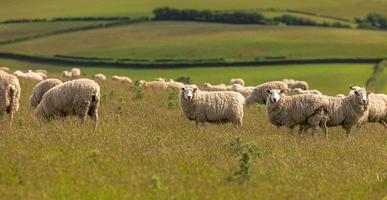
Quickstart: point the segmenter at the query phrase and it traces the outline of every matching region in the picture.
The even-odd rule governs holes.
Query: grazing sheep
[[[256,87],[248,86],[245,87],[239,84],[233,84],[231,87],[231,91],[234,91],[240,93],[246,98],[250,96],[255,88]]]
[[[212,122],[231,122],[238,126],[242,126],[243,114],[243,106],[245,99],[242,95],[236,92],[230,91],[219,91],[215,92],[201,91],[195,86],[186,86],[181,88],[180,97],[180,107],[184,114],[189,120],[193,120],[197,123]]]
[[[304,90],[300,88],[295,88],[290,91],[293,92],[295,94],[311,94],[322,95],[322,93],[320,91],[316,90]]]
[[[272,82],[267,82],[259,85],[255,87],[253,91],[246,101],[246,105],[249,106],[253,105],[255,103],[262,104],[266,104],[267,98],[269,95],[270,94],[266,91],[269,89],[269,90],[276,89],[286,91],[288,90],[288,84],[282,81],[270,81]]]
[[[18,111],[19,107],[19,102],[21,90],[18,78],[16,76],[12,75],[0,70],[0,118],[2,118],[4,111],[5,113],[6,111],[9,116],[10,125],[12,123],[14,115],[14,113]]]
[[[44,94],[42,99],[35,111],[35,114],[39,119],[50,120],[55,117],[64,117],[72,115],[76,115],[80,117],[83,123],[86,119],[87,115],[91,117],[94,123],[93,126],[95,130],[97,128],[98,118],[98,111],[100,100],[100,87],[95,81],[88,79],[76,79],[78,80],[69,81],[50,89]]]
[[[112,75],[112,80],[119,81],[125,83],[132,84],[132,80],[129,78],[125,76],[118,76],[114,75],[113,77]]]
[[[381,94],[369,94],[368,99],[369,97],[369,104],[368,106],[369,110],[367,118],[367,121],[373,123],[378,123],[382,124],[385,128],[387,131],[387,95]]]
[[[186,85],[180,82],[177,82],[173,80],[170,80],[166,82],[169,88],[175,89],[179,90],[185,86]]]
[[[294,128],[298,125],[305,127],[312,127],[316,129],[317,126],[319,126],[327,137],[327,127],[326,125],[328,117],[326,111],[328,104],[328,100],[322,96],[309,94],[299,95],[285,96],[285,90],[272,89],[268,89],[265,91],[269,94],[268,99],[266,104],[267,114],[270,123],[277,126],[277,127],[284,126],[288,127],[291,131],[293,133]]]
[[[284,82],[288,84],[288,88],[292,89],[299,88],[303,89],[304,90],[308,90],[309,88],[309,86],[307,82],[303,81],[296,80],[290,79],[283,79],[283,83]]]
[[[78,68],[72,68],[70,72],[71,73],[71,77],[80,77],[81,75],[81,70]]]
[[[19,71],[15,71],[13,74],[17,76],[18,78],[22,78],[31,80],[40,81],[44,80],[44,79],[41,74],[34,72],[31,70],[27,71],[29,72],[23,73],[24,72],[17,70]]]
[[[62,72],[63,77],[71,78],[72,76],[71,72],[70,72],[66,70]]]
[[[30,105],[33,107],[37,107],[42,99],[43,95],[50,89],[54,87],[63,83],[61,80],[57,79],[47,79],[37,84],[33,89],[32,94],[30,98]]]
[[[158,90],[167,90],[168,86],[166,82],[164,81],[146,81],[143,83],[143,87],[147,89]]]
[[[231,90],[231,86],[226,86],[225,84],[213,85],[209,83],[204,83],[204,89],[208,91],[227,91]]]
[[[240,84],[240,85],[244,86],[245,84],[244,80],[240,78],[234,78],[230,80],[230,85],[236,84]]]
[[[337,94],[335,97],[345,98],[345,95],[343,94]]]
[[[353,94],[345,97],[338,97],[324,96],[329,102],[328,108],[327,108],[329,119],[327,123],[327,127],[340,126],[346,131],[348,137],[353,126],[358,125],[364,122],[367,118],[369,110],[368,107],[369,100],[368,97],[369,93],[364,89],[357,89],[350,86],[350,89],[354,90]]]
[[[106,76],[104,74],[98,73],[99,74],[95,74],[94,77],[96,80],[105,81],[106,80]]]
[[[36,70],[35,71],[35,72],[40,73],[42,73],[47,75],[48,74],[47,70],[42,69],[38,69]]]
[[[160,77],[154,79],[157,81],[160,81],[165,82],[165,79]]]

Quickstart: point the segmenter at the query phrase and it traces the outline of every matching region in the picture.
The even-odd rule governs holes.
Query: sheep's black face
[[[183,97],[188,100],[192,100],[194,97],[195,91],[196,93],[197,88],[187,87],[183,88],[182,89]]]

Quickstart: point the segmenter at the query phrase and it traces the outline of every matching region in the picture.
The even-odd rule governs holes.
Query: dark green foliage
[[[383,29],[387,29],[387,15],[385,15],[374,13],[370,13],[364,19],[358,18],[356,18],[355,21],[358,25],[359,28],[372,28]]]
[[[191,77],[189,76],[182,76],[175,79],[178,83],[179,82],[186,84],[192,84],[193,82]]]
[[[171,91],[168,97],[168,108],[171,109],[176,109],[174,108],[178,107],[179,103],[179,93],[178,91],[174,89],[174,90]]]

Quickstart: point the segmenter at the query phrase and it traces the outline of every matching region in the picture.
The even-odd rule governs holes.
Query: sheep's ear
[[[281,91],[280,89],[280,94],[282,94],[286,92],[286,90],[282,89]]]
[[[349,85],[349,87],[351,90],[355,90],[356,89],[352,87],[354,86]]]
[[[371,94],[373,93],[371,91],[367,91],[367,97],[370,93]]]
[[[266,92],[270,94],[271,94],[271,93],[270,89],[266,89]]]
[[[197,88],[195,88],[194,87],[193,92],[196,92],[197,90]]]

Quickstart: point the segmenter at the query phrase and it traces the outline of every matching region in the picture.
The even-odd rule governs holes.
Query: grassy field
[[[101,57],[120,58],[158,59],[173,58],[197,59],[220,58],[235,60],[242,60],[260,58],[268,56],[286,56],[286,58],[327,58],[358,57],[382,57],[386,55],[387,49],[387,32],[381,31],[303,27],[290,27],[220,24],[187,22],[150,22],[125,26],[72,33],[47,37],[15,44],[0,46],[0,51],[15,52],[37,55],[53,55],[57,54],[64,55]]]
[[[308,81],[311,87],[319,89],[324,93],[334,95],[340,93],[347,93],[347,87],[349,84],[356,85],[364,85],[366,81],[372,74],[372,65],[368,64],[322,64],[314,65],[309,65],[268,66],[250,67],[203,67],[193,68],[171,69],[120,69],[107,66],[102,68],[94,67],[88,67],[82,68],[82,73],[90,77],[97,73],[102,73],[108,76],[117,75],[124,75],[130,77],[134,80],[141,80],[139,79],[151,80],[157,77],[171,78],[174,79],[181,76],[190,76],[196,84],[200,85],[205,82],[216,83],[227,83],[231,78],[240,77],[244,79],[248,85],[254,85],[273,80],[281,80],[285,78],[290,78]],[[70,66],[54,66],[35,64],[5,60],[0,60],[0,66],[8,66],[15,70],[20,70],[37,69],[42,68],[47,69],[52,73],[59,73],[70,68]]]
[[[50,22],[38,22],[36,23],[28,23],[6,24],[0,24],[0,41],[4,41],[17,38],[37,35],[38,34],[43,34],[49,32],[79,27],[92,25],[97,24],[102,22],[54,22],[56,23]]]
[[[264,107],[245,108],[244,128],[238,129],[229,124],[221,125],[207,124],[199,127],[184,118],[179,108],[169,108],[169,93],[146,91],[144,99],[134,99],[135,92],[127,86],[109,81],[100,83],[102,92],[100,111],[100,122],[98,130],[94,132],[90,120],[82,126],[76,117],[41,125],[33,116],[33,109],[28,106],[28,99],[35,82],[21,80],[22,92],[20,112],[16,114],[14,124],[9,128],[5,119],[0,122],[0,197],[6,199],[262,199],[383,199],[386,195],[387,135],[380,125],[371,125],[347,138],[343,130],[331,127],[329,139],[325,139],[320,132],[318,136],[292,136],[282,129],[276,129],[267,122]],[[230,147],[237,138],[256,147],[248,168],[250,180],[240,179],[234,175],[239,169],[241,155],[239,146]],[[335,76],[327,76],[324,82],[330,84],[340,78]],[[349,72],[346,77],[356,79]],[[319,73],[313,78],[320,78]]]
[[[151,0],[132,1],[122,0],[107,1],[83,0],[78,1],[72,0],[65,1],[55,0],[16,0],[4,2],[0,8],[0,20],[19,18],[42,18],[63,17],[86,16],[140,16],[151,15],[152,10],[157,7],[168,6],[179,8],[212,9],[222,10],[237,9],[270,8],[293,9],[321,14],[351,19],[364,16],[370,12],[387,13],[387,0],[324,0],[317,1],[295,0],[290,1],[282,0],[271,1],[263,0],[242,0],[238,1],[230,0],[212,0],[209,2],[206,0],[186,1],[176,0],[167,0],[163,1]]]

